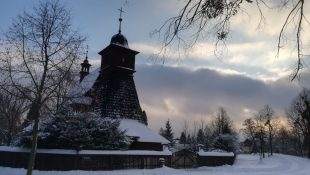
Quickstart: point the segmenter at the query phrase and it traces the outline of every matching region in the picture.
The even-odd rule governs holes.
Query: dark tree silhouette
[[[250,140],[252,145],[251,153],[255,153],[257,152],[256,135],[256,130],[255,121],[253,119],[249,118],[247,119],[243,122],[244,129],[243,127],[242,131],[246,138]]]
[[[187,142],[187,138],[185,132],[181,132],[180,139],[179,138],[179,143],[184,144],[188,143]]]
[[[273,154],[273,140],[274,128],[272,123],[274,112],[272,108],[268,105],[266,105],[258,112],[257,116],[259,121],[263,123],[260,124],[264,124],[265,127],[267,127],[266,132],[268,132],[268,139],[269,151],[272,156]],[[261,126],[262,128],[260,129],[264,129],[263,126]]]
[[[219,149],[225,150],[230,152],[236,150],[237,137],[233,127],[233,124],[225,109],[222,107],[221,106],[218,110],[217,116],[215,118],[212,122],[211,125],[213,131],[212,134],[214,139],[213,146],[214,148]]]
[[[203,131],[204,130],[200,128],[198,131],[196,139],[198,144],[205,144],[206,140],[205,142],[205,135]]]
[[[287,113],[288,118],[290,123],[292,127],[302,134],[303,138],[303,144],[306,150],[307,150],[308,156],[310,159],[310,90],[308,89],[303,89],[298,96],[292,103],[292,104]]]
[[[166,122],[165,129],[161,128],[160,130],[160,134],[164,137],[171,142],[173,142],[174,138],[174,133],[173,135],[172,127],[170,121],[171,120],[167,120]]]
[[[28,107],[28,106],[25,100],[4,92],[5,91],[0,91],[0,134],[0,145],[2,140],[6,145],[10,145],[12,142],[12,140],[20,130],[23,118],[23,114],[27,111]],[[1,139],[1,135],[3,136],[3,139]]]
[[[268,140],[269,150],[272,156],[273,152],[273,139],[274,129],[272,123],[272,117],[274,113],[273,109],[268,105],[266,105],[261,109],[260,109],[256,115],[255,119],[256,121],[257,136],[258,136],[260,143],[260,153],[261,157],[265,158],[265,139],[268,132]]]

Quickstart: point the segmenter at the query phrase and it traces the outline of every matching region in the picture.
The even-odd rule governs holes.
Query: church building
[[[170,142],[147,127],[147,115],[141,108],[134,81],[135,65],[135,57],[139,52],[130,48],[126,37],[121,33],[121,28],[122,19],[120,15],[119,22],[119,32],[112,37],[109,45],[99,52],[101,59],[101,67],[91,72],[90,71],[91,65],[86,54],[85,60],[81,63],[80,82],[75,86],[71,92],[74,97],[73,102],[70,104],[75,111],[82,112],[93,110],[101,114],[102,117],[107,117],[120,120],[120,129],[125,130],[127,135],[131,137],[134,141],[130,146],[130,150],[144,150],[163,151],[163,147]]]

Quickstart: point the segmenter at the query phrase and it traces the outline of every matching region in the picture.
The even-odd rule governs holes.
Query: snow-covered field
[[[210,167],[204,167],[193,169],[187,169],[189,170],[167,168],[167,167],[156,169],[134,170],[128,170],[106,171],[66,171],[62,172],[52,171],[35,171],[34,175],[310,175],[310,159],[308,159],[297,157],[285,155],[275,155],[260,161],[258,156],[248,155],[239,155],[236,162],[234,166]],[[17,169],[2,167],[0,167],[0,175],[25,175],[25,169]]]

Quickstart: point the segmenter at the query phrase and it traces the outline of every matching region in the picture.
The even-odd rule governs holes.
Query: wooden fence
[[[134,150],[122,151],[108,151],[84,150],[80,151],[70,150],[38,150],[35,162],[35,169],[42,170],[104,170],[127,169],[145,169],[158,168],[162,166],[162,157],[165,161],[165,165],[174,168],[191,168],[203,166],[211,166],[232,165],[235,160],[235,156],[232,156],[200,155],[194,152],[183,150],[175,153],[171,157],[171,152],[159,151]],[[29,150],[17,148],[12,149],[8,148],[4,149],[0,148],[0,166],[3,166],[17,168],[26,168],[27,166],[29,155]]]
[[[233,164],[235,160],[236,156],[198,156],[198,166],[216,166],[229,165],[233,165]]]
[[[105,154],[103,155],[89,154],[91,155],[83,154],[69,154],[41,153],[37,153],[35,164],[35,169],[42,170],[104,170],[127,169],[135,169],[156,168],[161,167],[160,158],[164,158],[167,166],[171,166],[171,156],[167,155],[109,155]],[[17,168],[26,168],[29,156],[29,152],[18,152],[0,151],[0,166],[12,167]]]

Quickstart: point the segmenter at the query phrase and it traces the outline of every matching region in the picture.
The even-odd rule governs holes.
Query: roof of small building
[[[144,124],[139,122],[140,121],[129,119],[122,119],[120,122],[120,129],[125,130],[126,130],[126,135],[133,137],[137,137],[139,142],[151,142],[156,143],[169,144],[170,142],[166,139],[160,135],[156,132],[150,129]]]
[[[162,156],[167,155],[171,155],[171,153],[169,150],[165,149],[162,151],[139,150],[80,150],[80,151],[69,149],[37,149],[37,153],[51,154],[55,154],[84,155],[160,155]],[[7,152],[30,152],[30,150],[26,148],[18,147],[0,146],[0,151]]]
[[[73,98],[76,101],[80,101],[80,98],[84,98],[85,93],[91,89],[99,75],[100,71],[100,68],[98,68],[88,74],[81,82],[76,81],[76,84],[71,88],[69,92],[69,96]]]

